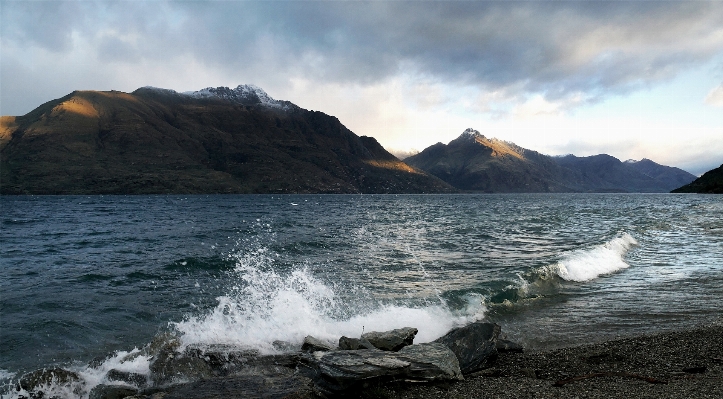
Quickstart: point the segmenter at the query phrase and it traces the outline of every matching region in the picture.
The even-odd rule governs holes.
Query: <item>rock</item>
[[[409,377],[416,380],[431,381],[463,380],[463,377],[457,357],[449,348],[442,344],[438,343],[425,343],[422,344],[406,346],[397,353],[407,359],[412,359],[410,370]]]
[[[210,345],[189,345],[184,352],[188,356],[198,358],[203,360],[215,369],[222,368],[230,364],[242,364],[247,362],[251,359],[256,357],[260,354],[257,350],[241,348],[233,345],[216,344]]]
[[[366,383],[393,380],[435,381],[460,381],[463,377],[454,353],[442,344],[432,343],[408,346],[398,352],[362,349],[358,350],[344,350],[308,353],[301,356],[302,363],[313,371],[311,377],[314,383],[315,392],[322,396],[331,396],[357,389]]]
[[[273,348],[281,352],[293,352],[298,350],[298,347],[292,343],[287,341],[275,340],[272,344]]]
[[[359,349],[359,339],[346,337],[347,336],[342,336],[339,340],[338,349],[341,350],[355,350]]]
[[[33,371],[22,376],[19,380],[18,385],[23,389],[29,392],[36,392],[45,385],[71,385],[80,381],[80,379],[77,373],[60,368],[55,367],[48,369],[42,369]]]
[[[164,348],[156,357],[155,361],[150,365],[151,379],[156,385],[165,385],[182,381],[191,381],[208,378],[212,378],[212,371],[210,366],[203,360],[196,357],[187,356],[177,352],[170,348]]]
[[[414,338],[418,331],[416,328],[407,327],[384,332],[371,332],[362,334],[361,338],[362,340],[366,339],[375,347],[382,350],[391,351],[397,351],[408,345],[412,345]]]
[[[147,376],[142,374],[122,371],[115,369],[111,369],[106,373],[106,378],[111,381],[118,381],[137,386],[137,387],[142,388],[146,386],[148,382]]]
[[[508,340],[502,339],[498,339],[496,344],[496,348],[499,353],[523,353],[524,349],[522,345],[516,343]]]
[[[302,352],[326,351],[330,351],[334,349],[326,343],[312,336],[308,336],[304,338],[304,342],[301,348]]]
[[[367,339],[363,339],[351,338],[343,336],[339,340],[339,350],[347,350],[370,349],[376,349]]]
[[[240,372],[224,377],[219,377],[175,386],[168,389],[167,394],[163,399],[195,399],[226,398],[275,398],[310,397],[310,389],[310,380],[298,374],[292,369],[275,366],[259,367],[245,368]]]
[[[90,391],[89,395],[89,399],[121,399],[129,397],[136,395],[138,391],[127,386],[121,385],[108,385],[100,384],[95,387]]]
[[[497,359],[497,341],[500,331],[500,326],[492,323],[475,322],[466,326],[453,329],[444,336],[434,341],[446,345],[457,357],[463,374],[468,374],[486,368],[491,367]]]

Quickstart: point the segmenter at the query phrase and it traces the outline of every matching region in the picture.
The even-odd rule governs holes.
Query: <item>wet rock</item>
[[[24,375],[20,378],[18,383],[19,387],[29,392],[40,392],[44,386],[55,385],[64,385],[68,386],[78,382],[80,379],[77,373],[60,368],[56,367],[52,368],[36,370]],[[42,393],[39,393],[40,397],[42,397]]]
[[[463,374],[467,374],[490,367],[494,364],[498,356],[497,347],[497,341],[500,331],[500,325],[489,323],[476,322],[466,326],[453,329],[444,336],[434,341],[445,345],[457,356]]]
[[[413,379],[427,381],[437,381],[462,380],[463,378],[460,366],[457,357],[449,348],[442,344],[438,343],[425,343],[422,344],[406,346],[399,351],[398,354],[411,361],[410,371],[408,376]]]
[[[147,376],[142,374],[122,371],[116,369],[112,369],[106,373],[106,378],[111,381],[115,381],[124,382],[128,384],[134,385],[141,388],[146,386],[148,382],[147,380]]]
[[[106,385],[102,384],[95,387],[90,391],[89,395],[89,399],[121,399],[129,397],[136,395],[138,391],[127,386],[121,385]]]
[[[311,354],[303,354],[301,358],[302,363],[313,371],[312,377],[315,393],[324,396],[333,396],[359,388],[364,384],[375,381],[402,380],[427,381],[453,381],[463,379],[456,357],[452,351],[442,344],[432,343],[408,346],[397,352],[364,349],[356,350],[343,350],[324,352],[315,352]]]
[[[304,338],[304,342],[301,348],[302,352],[326,351],[330,351],[334,349],[326,343],[312,336],[308,336]]]
[[[275,366],[268,367],[255,367],[245,368],[242,372],[225,377],[219,377],[175,386],[169,389],[163,399],[169,399],[252,398],[272,398],[307,397],[304,393],[310,393],[310,380],[298,374],[292,369]]]
[[[258,356],[259,352],[256,350],[242,348],[232,345],[215,344],[211,345],[189,345],[185,351],[186,356],[202,359],[213,368],[222,368],[230,364],[242,364],[248,362],[249,360]]]
[[[499,353],[523,353],[524,349],[522,345],[516,343],[508,340],[502,339],[498,339],[496,344],[496,348]]]
[[[383,332],[371,332],[362,334],[361,339],[369,341],[373,346],[379,349],[389,351],[397,351],[408,345],[412,345],[414,338],[418,331],[416,328],[406,327],[404,328]]]
[[[339,340],[338,349],[341,350],[358,350],[360,346],[359,343],[359,339],[355,338],[350,338],[345,336],[341,336]]]
[[[339,350],[347,350],[370,349],[376,349],[368,340],[364,339],[350,338],[343,335],[339,340]]]
[[[272,344],[273,348],[281,352],[293,352],[298,351],[298,346],[292,343],[287,341],[275,340]]]
[[[172,383],[192,381],[210,378],[213,376],[211,366],[203,360],[196,357],[185,355],[174,351],[170,348],[163,348],[150,366],[151,380],[158,385],[166,385]]]

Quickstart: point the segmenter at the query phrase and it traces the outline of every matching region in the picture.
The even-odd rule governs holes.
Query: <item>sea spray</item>
[[[217,298],[218,305],[205,314],[190,316],[180,322],[172,323],[173,328],[178,332],[184,346],[222,344],[257,350],[264,354],[278,353],[278,346],[273,343],[279,341],[300,345],[306,335],[311,335],[335,345],[341,335],[357,337],[364,331],[382,331],[404,327],[416,327],[420,330],[415,342],[428,342],[442,335],[455,326],[465,324],[484,317],[484,303],[481,297],[470,297],[464,309],[450,310],[442,300],[429,301],[421,305],[407,305],[396,303],[383,303],[352,296],[357,292],[364,292],[360,287],[335,285],[314,276],[308,268],[302,267],[281,271],[275,265],[275,256],[263,248],[236,257],[238,266],[228,276],[233,281],[227,294]]]

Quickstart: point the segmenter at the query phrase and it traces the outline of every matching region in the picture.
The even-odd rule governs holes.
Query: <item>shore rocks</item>
[[[90,391],[89,395],[89,399],[122,399],[136,394],[138,390],[122,385],[110,385],[100,384],[95,387]]]
[[[363,334],[362,333],[361,340],[366,340],[376,348],[387,351],[398,351],[404,347],[412,344],[415,337],[418,331],[416,328],[406,327],[404,328],[383,332],[371,332]]]
[[[445,345],[456,355],[463,374],[468,374],[491,366],[497,358],[497,341],[500,331],[500,325],[489,323],[476,322],[466,326],[453,329],[443,336],[434,341]]]
[[[155,385],[166,385],[177,382],[191,381],[201,379],[212,378],[212,373],[210,365],[202,359],[196,357],[188,356],[178,352],[171,348],[163,348],[150,366],[151,378]]]
[[[80,378],[77,373],[57,367],[37,370],[26,374],[21,377],[18,382],[18,388],[28,392],[31,398],[41,398],[45,397],[43,390],[46,387],[53,385],[67,386],[70,387],[80,382]]]
[[[358,338],[340,337],[338,349],[312,336],[307,336],[301,348],[290,343],[279,341],[273,345],[285,349],[278,355],[261,355],[258,351],[231,345],[191,345],[182,348],[179,340],[171,336],[162,336],[141,351],[135,351],[123,359],[132,360],[143,354],[151,357],[150,375],[141,374],[112,369],[106,373],[104,383],[96,386],[86,394],[92,399],[118,399],[126,397],[160,398],[173,399],[236,397],[304,397],[312,391],[323,397],[343,396],[367,386],[391,381],[448,382],[463,380],[463,375],[491,366],[497,357],[497,352],[522,352],[522,347],[512,342],[499,339],[500,327],[495,324],[477,322],[450,331],[444,336],[431,343],[413,344],[418,329],[409,327],[382,332],[369,332]],[[90,389],[77,373],[59,368],[31,372],[21,377],[17,388],[26,390],[32,399],[47,397],[48,392],[42,392],[47,385],[62,386],[64,390],[72,389],[80,395]]]
[[[456,357],[447,347],[441,344],[432,343],[408,346],[397,352],[364,349],[356,350],[343,350],[323,352],[316,352],[302,355],[301,360],[311,371],[311,376],[314,383],[314,389],[317,394],[328,397],[338,395],[372,381],[402,380],[425,381],[453,381],[463,379]]]
[[[110,369],[106,374],[106,378],[110,381],[114,381],[121,382],[137,386],[141,388],[145,387],[148,383],[148,379],[145,375],[141,374],[123,371],[120,371],[116,369]]]

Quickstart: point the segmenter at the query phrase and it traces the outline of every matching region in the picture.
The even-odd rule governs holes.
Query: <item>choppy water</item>
[[[79,371],[86,384],[83,393],[101,381],[109,368],[148,373],[148,359],[142,356],[121,364],[122,355],[147,345],[158,333],[169,332],[180,336],[184,344],[230,343],[274,353],[274,340],[300,343],[307,334],[335,342],[340,335],[357,336],[362,332],[412,326],[420,330],[415,342],[431,341],[455,326],[482,318],[502,324],[503,333],[535,350],[645,332],[690,326],[721,318],[723,286],[723,197],[701,195],[531,194],[526,195],[158,196],[91,196],[1,197],[0,271],[0,385],[28,371],[56,364]],[[101,367],[87,368],[89,360],[117,353]]]

